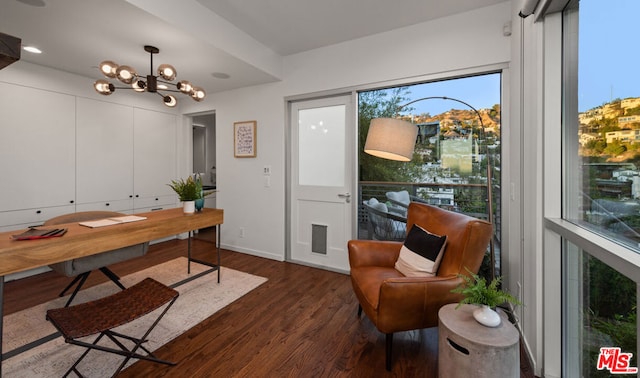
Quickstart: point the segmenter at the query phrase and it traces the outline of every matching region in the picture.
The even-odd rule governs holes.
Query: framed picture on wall
[[[234,156],[238,158],[247,157],[256,157],[256,153],[257,137],[256,132],[257,122],[255,121],[234,122]]]

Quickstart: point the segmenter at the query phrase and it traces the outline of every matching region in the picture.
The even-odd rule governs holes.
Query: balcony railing
[[[360,181],[358,189],[358,235],[359,239],[378,239],[372,229],[373,225],[369,218],[369,212],[363,202],[374,198],[379,202],[385,203],[390,207],[396,207],[389,218],[391,222],[397,222],[398,207],[388,199],[386,193],[407,190],[412,200],[431,204],[445,209],[462,213],[484,220],[490,219],[488,212],[489,203],[486,184],[452,183],[427,183]],[[492,189],[493,193],[493,215],[494,235],[493,242],[496,259],[496,267],[499,272],[499,259],[501,227],[500,209],[501,203],[499,194],[501,189],[494,185]]]
[[[428,183],[394,182],[360,181],[359,186],[358,196],[359,203],[374,198],[381,202],[388,202],[386,192],[392,192],[406,190],[414,200],[431,204],[449,210],[463,213],[481,219],[489,219],[488,213],[487,188],[485,184]],[[366,212],[361,205],[362,215],[359,211],[359,221],[366,221]]]

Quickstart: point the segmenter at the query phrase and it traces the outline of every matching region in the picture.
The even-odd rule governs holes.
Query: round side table
[[[456,311],[457,304],[449,304],[442,307],[439,311],[439,322],[438,331],[439,335],[438,364],[438,376],[450,378],[471,376],[475,378],[488,377],[520,377],[519,344],[519,332],[508,320],[505,314],[500,311],[502,319],[501,324],[494,328],[484,326],[480,324],[473,318],[472,313],[476,306],[463,304]]]

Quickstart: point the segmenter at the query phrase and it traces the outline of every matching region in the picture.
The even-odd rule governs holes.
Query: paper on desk
[[[117,224],[133,222],[148,219],[144,217],[132,215],[127,216],[115,217],[97,220],[91,221],[79,222],[80,225],[88,227],[93,228],[108,226]]]

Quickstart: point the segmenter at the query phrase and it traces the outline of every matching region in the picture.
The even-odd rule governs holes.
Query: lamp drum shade
[[[412,160],[414,150],[418,131],[418,128],[410,122],[392,118],[376,118],[371,121],[364,148],[364,152],[377,157],[393,160],[406,162]]]

